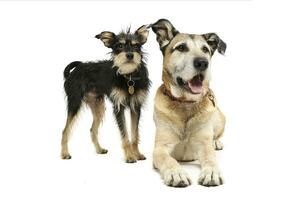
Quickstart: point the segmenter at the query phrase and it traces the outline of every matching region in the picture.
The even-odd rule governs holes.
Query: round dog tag
[[[134,85],[136,83],[132,80],[130,80],[127,82],[128,88],[129,95],[130,93],[131,95],[134,94],[135,90],[134,89]]]

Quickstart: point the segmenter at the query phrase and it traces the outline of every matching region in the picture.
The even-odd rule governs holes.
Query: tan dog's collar
[[[182,98],[177,98],[172,95],[171,91],[167,90],[164,86],[163,88],[163,94],[167,96],[173,101],[177,101],[183,103],[194,103],[197,101],[187,100],[185,98],[181,97]]]
[[[196,101],[188,100],[184,99],[186,98],[180,97],[182,98],[177,98],[173,96],[170,90],[166,89],[165,85],[164,87],[163,85],[163,94],[169,97],[172,101],[176,101],[182,103],[196,103]],[[209,89],[209,90],[205,96],[206,97],[211,101],[214,107],[215,107],[215,98],[213,93],[211,89]]]

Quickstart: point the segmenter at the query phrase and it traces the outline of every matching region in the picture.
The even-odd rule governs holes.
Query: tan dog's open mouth
[[[187,90],[191,93],[194,94],[200,94],[202,91],[202,89],[204,77],[202,74],[198,74],[188,81],[184,81],[183,79],[179,77],[177,79],[177,83],[178,81],[179,85],[181,85]]]

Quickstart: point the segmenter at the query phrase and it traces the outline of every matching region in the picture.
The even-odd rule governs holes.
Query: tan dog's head
[[[152,29],[156,34],[159,45],[164,57],[163,64],[163,81],[166,87],[171,91],[172,95],[178,98],[184,98],[188,100],[199,101],[207,92],[209,87],[210,75],[210,69],[211,57],[217,49],[219,53],[224,54],[226,49],[226,44],[214,33],[210,33],[199,35],[193,34],[179,33],[169,21],[165,19],[161,19],[151,25]]]
[[[146,43],[149,31],[145,25],[144,25],[139,28],[132,34],[129,29],[120,33],[116,36],[113,32],[105,31],[95,36],[95,37],[103,42],[105,46],[112,49],[112,56],[114,64],[113,67],[117,67],[117,72],[122,75],[131,73],[138,69],[143,61],[143,56],[142,45]]]

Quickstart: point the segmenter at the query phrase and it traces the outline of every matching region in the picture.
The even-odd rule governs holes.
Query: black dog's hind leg
[[[125,115],[124,116],[125,107],[121,105],[119,107],[115,105],[114,106],[114,114],[121,134],[122,142],[122,146],[124,151],[126,163],[132,163],[136,162],[136,158],[132,151],[132,146],[129,140],[129,139],[126,126]]]
[[[139,141],[139,123],[141,110],[141,106],[136,106],[133,110],[131,107],[131,134],[132,148],[133,152],[138,160],[144,160],[147,158],[142,154],[141,154],[138,147]]]
[[[97,153],[100,154],[106,154],[108,151],[100,146],[98,139],[98,132],[99,126],[103,119],[105,111],[105,107],[104,100],[103,98],[89,98],[89,99],[87,102],[87,103],[91,109],[93,116],[93,121],[92,126],[90,130],[91,134],[91,138],[94,145]]]
[[[69,154],[68,145],[68,141],[71,130],[72,127],[74,123],[79,110],[82,102],[81,99],[82,98],[72,98],[68,97],[68,114],[66,124],[62,134],[61,147],[61,158],[64,159],[71,159],[71,155]]]

